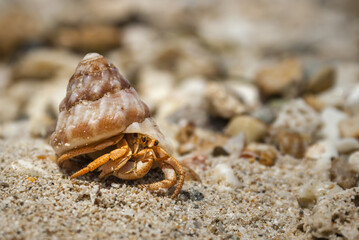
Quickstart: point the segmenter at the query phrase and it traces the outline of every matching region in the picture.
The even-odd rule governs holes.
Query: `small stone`
[[[357,151],[353,153],[349,156],[348,163],[350,167],[350,169],[358,174],[359,172],[359,151]]]
[[[265,144],[255,143],[251,143],[244,149],[240,155],[241,158],[249,158],[251,162],[253,162],[257,161],[261,164],[267,166],[272,166],[274,165],[277,158],[277,152],[275,148],[271,145]]]
[[[256,85],[251,83],[244,82],[236,80],[229,80],[225,82],[226,87],[228,88],[240,98],[242,102],[246,105],[248,109],[253,110],[251,109],[256,109],[261,103],[259,91]]]
[[[204,199],[204,197],[203,193],[202,193],[197,190],[193,190],[191,196],[191,200],[194,201],[200,201]]]
[[[339,153],[349,153],[359,149],[359,142],[357,139],[353,138],[342,138],[335,141],[335,145]]]
[[[330,179],[338,184],[338,185],[344,189],[353,188],[356,184],[357,178],[357,174],[353,171],[351,169],[350,165],[349,165],[347,160],[342,157],[340,157],[334,159],[331,164],[330,175]]]
[[[326,106],[326,104],[320,100],[317,96],[318,95],[309,94],[304,96],[303,97],[303,98],[307,104],[318,112],[322,112],[322,111]]]
[[[63,50],[56,50],[43,48],[39,49],[33,50],[24,55],[15,65],[13,72],[13,78],[20,79],[46,79],[54,76],[57,74],[61,74],[64,76],[70,75],[73,70],[73,66],[76,66],[79,60],[79,58],[75,55]]]
[[[339,122],[348,117],[347,116],[344,112],[343,112],[332,107],[328,107],[324,109],[323,110],[320,116],[323,124],[321,130],[321,137],[322,135],[324,139],[330,139],[328,140],[334,141],[340,138],[340,134],[338,126]]]
[[[190,198],[191,197],[190,192],[185,190],[181,190],[181,192],[179,194],[178,198],[182,201],[188,201]]]
[[[230,155],[224,148],[220,146],[216,146],[213,150],[212,152],[212,156],[214,157],[223,156],[228,156]]]
[[[250,113],[252,117],[256,118],[260,120],[266,124],[272,124],[276,117],[276,113],[274,109],[267,106],[263,106],[263,107],[258,108],[254,110]]]
[[[283,95],[294,95],[294,96],[298,95],[300,88],[298,87],[302,84],[303,76],[303,68],[301,64],[298,60],[294,59],[286,59],[274,66],[260,70],[257,75],[255,81],[260,90],[264,96]]]
[[[329,89],[334,86],[336,78],[336,72],[334,68],[330,67],[327,67],[320,70],[312,76],[310,78],[307,86],[306,91],[313,93],[319,93]]]
[[[199,142],[198,137],[195,133],[195,125],[192,123],[187,123],[184,127],[180,128],[176,135],[176,141],[177,139],[179,145],[178,146],[177,150],[180,155],[182,155],[187,154],[193,151],[197,148]]]
[[[19,115],[21,106],[15,99],[11,99],[5,92],[5,94],[1,94],[0,99],[0,107],[1,105],[0,112],[0,123],[7,122],[13,120]]]
[[[338,236],[343,239],[359,239],[359,221],[358,206],[355,205],[355,199],[357,199],[359,195],[359,187],[348,189],[349,190],[335,192],[335,193],[324,196],[313,209],[311,214],[305,215],[304,220],[305,231],[311,231],[311,233],[315,238],[326,239],[338,239]]]
[[[353,86],[350,92],[345,101],[345,107],[354,115],[359,115],[359,85],[354,85],[356,86]]]
[[[258,141],[263,138],[267,131],[267,126],[261,121],[253,117],[249,116],[239,116],[232,118],[225,130],[225,132],[227,135],[232,137],[244,132],[246,137],[246,141],[247,143],[254,142]]]
[[[0,186],[4,188],[10,187],[9,186],[9,184],[5,182],[0,182]]]
[[[201,180],[198,174],[193,170],[189,167],[187,166],[183,166],[183,169],[185,173],[185,181],[194,181],[201,182]]]
[[[239,186],[239,181],[235,175],[233,170],[228,164],[222,163],[216,165],[213,170],[213,175],[214,179],[218,182],[223,182],[221,183],[227,184],[233,187],[235,187]]]
[[[166,100],[173,91],[173,87],[175,80],[173,76],[168,72],[160,70],[151,67],[147,67],[142,69],[139,73],[138,86],[138,92],[143,100],[149,107],[152,111],[153,110],[164,101]]]
[[[321,120],[319,114],[312,108],[301,99],[297,99],[289,102],[283,107],[278,115],[277,119],[275,121],[272,125],[272,129],[285,129],[290,130],[294,132],[299,132],[308,136],[314,138],[318,131],[321,124]]]
[[[328,141],[320,141],[309,147],[305,154],[305,158],[312,159],[317,161],[315,166],[314,167],[314,168],[316,172],[325,173],[331,168],[331,159],[338,157],[338,152],[335,146],[332,142]]]
[[[311,141],[310,137],[307,136],[307,135],[296,132],[290,131],[283,129],[279,129],[273,133],[274,137],[272,137],[274,143],[278,148],[282,154],[288,154],[296,158],[300,158],[304,157],[304,155]]]
[[[342,190],[339,186],[332,182],[319,182],[311,181],[300,187],[298,192],[297,199],[299,205],[303,208],[313,208],[320,199],[321,197],[338,192]]]
[[[78,51],[87,52],[95,51],[98,52],[102,52],[119,46],[121,41],[121,36],[117,28],[113,26],[109,25],[90,24],[86,25],[74,27],[63,27],[58,30],[53,36],[53,42],[57,45],[62,47],[71,48]]]
[[[208,166],[207,160],[207,156],[205,155],[200,155],[192,153],[193,154],[186,155],[183,157],[179,157],[178,159],[181,164],[189,169],[198,167],[202,169],[203,171],[207,169],[207,164]],[[190,171],[189,177],[192,178],[192,174]]]
[[[12,79],[11,78],[11,67],[7,65],[3,64],[0,64],[0,93],[2,94],[10,84]]]
[[[245,146],[246,142],[245,134],[243,132],[233,137],[228,139],[227,141],[223,146],[223,147],[225,150],[227,152],[233,155],[239,155],[242,150]]]
[[[359,138],[359,116],[355,116],[350,118],[344,119],[339,122],[339,128],[341,137],[348,138],[352,137],[353,138]]]
[[[206,101],[208,104],[208,110],[211,115],[220,117],[228,119],[236,115],[242,114],[247,111],[247,107],[238,95],[231,89],[227,87],[223,84],[212,82],[207,87],[205,95]]]

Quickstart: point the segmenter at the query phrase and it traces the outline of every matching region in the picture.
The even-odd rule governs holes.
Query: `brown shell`
[[[132,88],[129,82],[120,74],[115,66],[107,61],[103,56],[95,53],[91,53],[86,55],[78,65],[68,84],[66,96],[61,103],[59,109],[60,111],[55,132],[51,136],[50,143],[58,156],[70,150],[81,147],[112,137],[121,133],[132,123],[142,123],[145,119],[150,117],[150,113],[146,104],[142,102],[134,88]]]

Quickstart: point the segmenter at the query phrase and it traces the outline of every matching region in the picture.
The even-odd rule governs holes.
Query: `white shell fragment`
[[[317,160],[316,164],[313,168],[318,172],[326,172],[330,169],[331,165],[331,159],[337,157],[338,157],[338,152],[334,144],[329,141],[321,141],[317,143],[311,146],[310,146],[305,155],[305,158]]]
[[[341,111],[336,109],[332,107],[328,107],[323,110],[321,114],[321,118],[323,123],[323,126],[321,130],[321,135],[326,139],[335,140],[339,138],[340,134],[338,126],[339,122],[344,119],[347,118],[347,115]]]
[[[235,175],[233,170],[228,164],[222,163],[216,165],[213,170],[213,175],[215,179],[216,180],[225,184],[227,184],[233,187],[235,187],[239,186],[239,181]]]

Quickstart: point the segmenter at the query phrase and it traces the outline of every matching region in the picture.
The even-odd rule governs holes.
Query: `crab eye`
[[[143,137],[141,138],[143,142],[146,142],[146,137]]]
[[[157,146],[159,144],[158,140],[155,140],[154,145],[155,146]]]

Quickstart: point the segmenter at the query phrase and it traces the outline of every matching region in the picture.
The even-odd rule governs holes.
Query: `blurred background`
[[[269,125],[274,121],[277,110],[289,99],[301,97],[318,112],[326,106],[347,107],[342,101],[359,82],[359,2],[355,0],[315,0],[291,1],[278,0],[204,1],[174,1],[58,0],[1,0],[0,8],[0,137],[7,138],[27,135],[46,138],[54,129],[58,112],[58,104],[65,95],[66,86],[78,63],[87,52],[97,52],[107,57],[134,86],[143,100],[147,103],[160,124],[173,138],[181,128],[189,125],[228,135],[236,135],[239,130],[229,128],[229,124],[236,116],[245,115],[254,117]],[[358,99],[349,107],[349,111],[356,111]],[[358,91],[351,98],[356,99]]]

